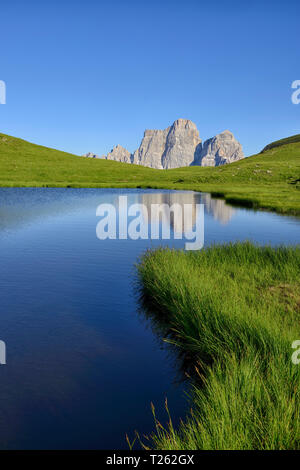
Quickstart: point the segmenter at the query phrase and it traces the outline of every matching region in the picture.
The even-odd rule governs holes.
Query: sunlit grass
[[[175,431],[170,420],[167,426],[159,426],[151,437],[149,446],[159,449],[300,449],[300,366],[292,363],[292,342],[300,337],[300,247],[288,248],[259,247],[249,243],[240,243],[232,245],[216,246],[198,252],[187,252],[165,249],[147,252],[138,267],[142,288],[143,299],[152,305],[152,320],[162,325],[162,334],[176,345],[181,356],[187,357],[195,371],[193,378],[192,411]]]
[[[300,143],[292,139],[285,141],[285,145],[272,148],[265,152],[238,162],[214,168],[208,167],[187,167],[169,170],[157,170],[140,166],[104,160],[83,158],[56,150],[32,144],[23,140],[0,134],[0,187],[97,187],[146,188],[191,190],[209,192],[219,197],[223,197],[229,202],[257,209],[262,208],[288,214],[300,214]]]

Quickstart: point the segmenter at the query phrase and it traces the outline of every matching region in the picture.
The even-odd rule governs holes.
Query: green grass
[[[300,142],[300,134],[299,134],[286,138],[273,142],[267,145],[262,151],[262,153],[266,151],[283,145],[287,145],[287,144]]]
[[[150,314],[153,321],[167,339],[176,345],[183,368],[196,371],[190,378],[193,384],[192,401],[192,411],[175,430],[171,421],[164,427],[156,420],[156,430],[147,446],[158,449],[182,450],[207,449],[300,449],[300,366],[292,363],[292,342],[300,338],[300,247],[281,248],[259,247],[249,243],[240,243],[232,245],[216,246],[197,252],[188,252],[165,249],[150,251],[142,258],[138,267],[144,302],[151,305]]]
[[[211,192],[213,196],[224,197],[228,202],[257,209],[273,210],[280,213],[300,215],[300,142],[290,138],[284,145],[276,146],[265,152],[235,163],[214,168],[188,167],[170,170],[157,170],[118,162],[83,158],[56,150],[32,144],[23,140],[0,134],[0,186],[7,187],[125,187],[159,188],[202,191]]]

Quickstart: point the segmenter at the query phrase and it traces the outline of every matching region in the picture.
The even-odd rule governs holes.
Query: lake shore
[[[188,370],[193,387],[192,400],[192,411],[178,429],[174,429],[171,420],[165,428],[156,419],[156,432],[150,437],[151,447],[158,449],[222,449],[300,449],[300,366],[295,364],[292,359],[294,341],[299,339],[300,265],[300,247],[283,248],[259,247],[247,242],[212,247],[195,253],[160,248],[143,256],[138,267],[143,302],[151,305],[149,313],[156,325],[161,325],[162,335],[169,341],[176,345],[182,362],[189,364]]]
[[[216,167],[201,167],[197,166],[166,170],[159,170],[131,164],[99,159],[91,159],[80,157],[56,150],[43,147],[12,137],[0,134],[0,187],[108,188],[142,188],[184,190],[191,190],[203,192],[210,192],[212,196],[224,198],[229,203],[254,209],[261,209],[289,215],[300,215],[300,185],[299,181],[300,169],[300,142],[295,142],[271,148],[263,153],[229,164]]]

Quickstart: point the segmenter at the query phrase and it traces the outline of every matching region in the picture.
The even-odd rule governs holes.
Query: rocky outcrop
[[[139,149],[134,154],[133,163],[160,169],[176,168],[190,165],[201,150],[201,140],[196,126],[192,121],[183,119],[178,119],[171,126],[164,130],[146,130]]]
[[[195,124],[191,120],[178,119],[171,127],[167,135],[165,151],[162,156],[162,167],[167,169],[172,168],[176,168],[186,166],[190,166],[198,156],[202,148],[201,141],[198,130]]]
[[[167,169],[176,168],[193,165],[204,166],[217,166],[236,161],[244,158],[241,144],[236,140],[231,132],[227,130],[206,141],[202,144],[197,127],[192,121],[184,119],[178,119],[169,127],[164,130],[145,130],[143,138],[139,148],[132,154],[123,147],[119,145],[113,148],[109,154],[103,158],[127,163],[132,163],[158,169]],[[86,157],[102,158],[92,154],[87,154]]]
[[[208,140],[204,142],[202,149],[199,155],[195,160],[195,165],[206,166],[217,166],[225,164],[234,162],[244,158],[241,144],[236,140],[231,132],[227,130]]]
[[[112,160],[119,161],[125,163],[132,163],[131,156],[130,152],[120,145],[116,145],[106,157],[107,160]]]
[[[83,157],[88,158],[104,158],[99,156],[99,155],[94,154],[90,152],[87,152],[89,153],[83,155]]]
[[[164,153],[166,146],[167,136],[169,132],[170,128],[163,130],[145,130],[143,139],[138,150],[135,151],[133,159],[133,163],[159,169],[163,169],[162,161],[162,157]]]

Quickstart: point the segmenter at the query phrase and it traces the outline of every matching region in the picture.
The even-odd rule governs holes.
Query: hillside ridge
[[[6,135],[0,133],[0,187],[45,187],[108,188],[143,188],[202,191],[210,193],[214,196],[224,198],[227,202],[249,208],[270,210],[286,214],[300,215],[300,142],[286,144],[230,164],[213,167],[190,166],[181,168],[169,169],[163,171],[138,165],[103,159],[84,158],[57,150],[30,143],[24,140]]]

